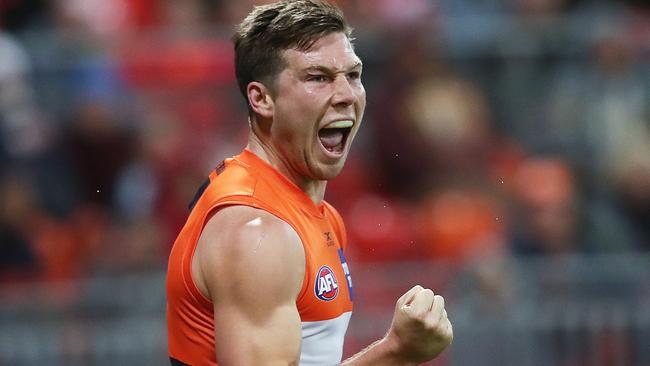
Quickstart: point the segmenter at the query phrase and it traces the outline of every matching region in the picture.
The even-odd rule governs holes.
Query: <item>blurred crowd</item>
[[[544,0],[338,0],[356,31],[356,48],[363,61],[368,103],[364,124],[342,175],[330,183],[326,198],[341,210],[349,232],[353,261],[444,260],[454,264],[481,263],[487,258],[535,255],[554,257],[582,253],[650,251],[650,7],[642,1]],[[63,280],[100,272],[138,271],[165,267],[170,248],[187,215],[189,201],[210,170],[245,146],[248,129],[245,105],[235,84],[230,36],[234,27],[258,1],[194,0],[0,0],[0,283]]]

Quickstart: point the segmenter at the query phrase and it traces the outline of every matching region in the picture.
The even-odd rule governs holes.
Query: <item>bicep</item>
[[[295,304],[288,304],[275,306],[265,311],[266,315],[264,320],[260,321],[236,304],[224,305],[215,305],[215,339],[217,358],[220,365],[297,365],[300,352],[301,334],[300,319]]]
[[[298,236],[289,225],[268,213],[251,208],[233,207],[218,213],[207,224],[199,242],[200,255],[199,260],[202,275],[214,306],[215,344],[219,365],[238,365],[243,364],[276,365],[297,364],[300,352],[301,332],[300,318],[296,306],[296,299],[301,288],[304,274],[304,253]]]

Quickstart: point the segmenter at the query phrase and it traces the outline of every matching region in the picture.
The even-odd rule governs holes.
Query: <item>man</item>
[[[240,25],[234,39],[237,80],[249,106],[250,130],[248,146],[240,155],[227,160],[215,170],[198,194],[190,215],[172,249],[167,280],[169,348],[170,357],[174,365],[332,365],[341,362],[343,340],[352,308],[353,288],[345,257],[346,235],[340,216],[323,198],[327,181],[337,176],[343,167],[352,141],[359,128],[365,107],[365,91],[360,80],[362,65],[351,44],[350,30],[339,10],[331,5],[313,0],[294,0],[256,7]],[[397,301],[393,322],[385,337],[342,364],[347,365],[409,365],[433,359],[452,341],[452,328],[444,308],[444,299],[429,290],[416,285]]]

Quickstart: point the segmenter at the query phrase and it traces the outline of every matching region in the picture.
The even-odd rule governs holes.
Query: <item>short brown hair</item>
[[[247,102],[247,85],[253,81],[260,81],[272,89],[272,84],[276,76],[285,66],[285,61],[282,56],[282,51],[294,48],[301,51],[308,51],[318,39],[331,33],[342,32],[351,40],[351,29],[348,25],[341,11],[335,6],[324,1],[316,0],[286,0],[262,6],[256,6],[246,18],[240,23],[233,38],[235,53],[235,72],[239,87]]]

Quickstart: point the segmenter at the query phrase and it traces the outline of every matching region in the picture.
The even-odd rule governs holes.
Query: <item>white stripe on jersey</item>
[[[343,350],[343,344],[345,335],[352,312],[346,312],[335,318],[322,321],[302,322],[302,339],[300,361],[300,366],[318,366],[335,365],[341,362]]]

